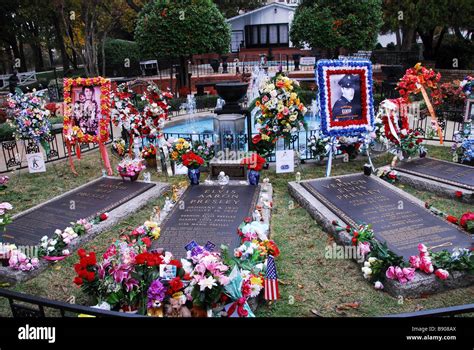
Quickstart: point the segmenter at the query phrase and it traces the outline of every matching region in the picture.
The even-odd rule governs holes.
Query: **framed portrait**
[[[110,110],[110,80],[100,77],[88,78],[64,79],[64,126],[63,133],[66,139],[72,143],[105,143],[109,138]]]
[[[319,60],[317,63],[316,76],[316,80],[318,87],[318,95],[321,117],[321,128],[323,133],[327,136],[356,136],[364,133],[369,132],[373,129],[374,119],[372,81],[372,66],[370,61],[361,59],[359,60]]]
[[[465,109],[464,122],[473,122],[474,120],[474,99],[470,98],[472,99],[466,99],[466,105]]]

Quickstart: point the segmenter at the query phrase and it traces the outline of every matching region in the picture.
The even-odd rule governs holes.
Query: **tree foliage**
[[[141,51],[144,56],[173,58],[195,54],[200,54],[212,52],[223,53],[228,51],[230,43],[230,28],[223,16],[214,3],[209,0],[185,0],[173,2],[165,0],[157,0],[146,4],[139,15],[135,32],[135,39],[139,46]]]
[[[363,1],[353,0],[338,1],[328,0],[306,0],[301,3],[296,10],[290,33],[291,40],[296,46],[301,47],[307,44],[313,48],[337,49],[342,47],[352,51],[359,50],[369,50],[373,48],[376,42],[377,36],[382,24],[382,0],[367,0]]]

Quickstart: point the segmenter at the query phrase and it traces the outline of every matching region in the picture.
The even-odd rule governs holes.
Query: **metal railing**
[[[57,301],[36,296],[20,293],[5,289],[0,288],[0,297],[4,298],[8,300],[11,313],[14,318],[29,318],[62,317],[78,317],[80,314],[89,316],[102,317],[148,317],[143,315],[126,313],[114,311],[103,310],[91,307]],[[1,315],[5,317],[6,315]]]
[[[29,168],[26,159],[26,154],[37,153],[41,151],[39,143],[38,145],[32,140],[18,140],[13,139],[9,140],[0,141],[0,174],[22,169]],[[45,163],[49,163],[68,158],[68,153],[67,146],[63,139],[62,128],[52,130],[50,135],[46,139],[49,145],[50,150],[48,154],[46,154]],[[86,144],[81,144],[81,153],[85,153],[93,150],[98,149],[98,144],[88,143]],[[111,143],[114,137],[113,133],[113,129],[111,126],[110,131],[111,132],[109,141],[105,143],[107,144]],[[74,157],[77,154],[74,146],[71,150]]]
[[[443,308],[439,308],[435,309],[418,311],[414,312],[410,312],[397,314],[393,314],[382,316],[388,318],[412,318],[435,317],[452,317],[463,314],[474,313],[474,304],[467,304],[463,305],[460,305]]]

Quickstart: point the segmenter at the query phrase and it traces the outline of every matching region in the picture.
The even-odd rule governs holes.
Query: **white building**
[[[289,38],[289,31],[297,3],[295,0],[293,5],[286,5],[286,1],[283,2],[274,2],[257,9],[239,15],[226,20],[231,25],[231,52],[237,52],[242,48],[257,48],[280,47],[290,47],[291,45]]]

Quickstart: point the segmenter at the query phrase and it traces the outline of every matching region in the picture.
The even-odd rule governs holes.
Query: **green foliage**
[[[160,57],[173,58],[197,54],[210,53],[208,52],[224,53],[228,51],[230,43],[230,28],[220,11],[211,0],[187,0],[172,2],[165,0],[154,0],[145,5],[139,15],[135,32],[135,39],[143,55],[153,57]]]
[[[436,60],[436,68],[449,69],[455,68],[468,70],[469,69],[474,69],[474,60],[472,59],[474,56],[474,43],[470,40],[465,40],[457,38],[453,36],[450,36],[445,38],[438,52]],[[453,68],[454,59],[457,59],[458,66]]]
[[[297,8],[291,30],[290,34],[291,40],[296,46],[301,47],[306,43],[313,48],[319,48],[334,49],[342,47],[351,50],[371,50],[374,46],[376,42],[377,36],[382,24],[382,0],[370,0],[362,1],[352,0],[344,1],[316,0],[305,1]]]
[[[104,50],[105,52],[106,74],[108,76],[132,76],[141,75],[139,63],[140,61],[140,51],[136,42],[118,39],[110,39],[105,42]],[[129,67],[124,66],[128,59]],[[99,56],[99,63],[103,59]]]
[[[474,255],[468,251],[461,251],[454,259],[452,253],[447,250],[443,250],[438,252],[430,254],[434,265],[439,268],[445,269],[451,271],[467,271],[474,274]]]

